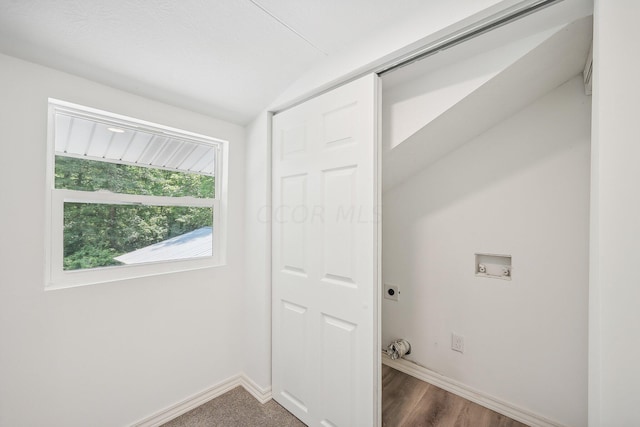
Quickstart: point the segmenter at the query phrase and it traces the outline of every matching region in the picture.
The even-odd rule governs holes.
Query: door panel
[[[378,425],[378,385],[380,348],[378,334],[379,257],[377,208],[379,199],[377,120],[378,110],[378,76],[369,75],[274,116],[273,123],[273,358],[273,398],[310,426],[345,427]]]
[[[283,364],[288,367],[283,373],[283,382],[288,385],[286,389],[287,395],[287,399],[295,403],[301,410],[306,411],[309,398],[309,388],[305,382],[306,374],[304,365],[298,363],[298,361],[307,359],[306,350],[308,346],[305,343],[308,337],[307,324],[307,308],[288,302],[282,301],[281,308],[282,318],[282,335],[287,337],[287,340],[282,342],[282,350]]]
[[[356,188],[357,166],[349,166],[341,168],[322,172],[323,182],[323,204],[325,211],[325,219],[323,225],[323,233],[324,251],[323,255],[324,263],[323,282],[340,284],[350,287],[355,287],[356,262],[355,245],[355,230],[348,221],[343,219],[350,214],[344,211],[346,207],[350,208],[357,205]]]
[[[322,315],[322,359],[321,363],[322,369],[322,387],[320,399],[322,406],[322,414],[325,418],[320,424],[331,426],[345,426],[356,425],[353,408],[356,382],[356,370],[354,352],[356,344],[357,325],[328,315]]]
[[[306,275],[306,260],[305,255],[306,227],[302,221],[286,221],[281,224],[282,243],[280,249],[281,268],[284,273],[294,273]],[[303,174],[285,177],[282,178],[281,198],[282,206],[307,206],[307,176]]]

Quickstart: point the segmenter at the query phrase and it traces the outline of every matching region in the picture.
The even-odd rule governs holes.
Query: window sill
[[[210,259],[195,259],[176,261],[168,261],[138,265],[130,265],[73,271],[59,271],[46,281],[45,291],[57,290],[85,286],[108,283],[128,281],[143,278],[214,268],[224,267],[227,264]]]

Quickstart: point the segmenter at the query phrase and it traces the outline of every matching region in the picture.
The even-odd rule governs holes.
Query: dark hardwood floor
[[[382,369],[382,407],[383,427],[425,427],[429,426],[438,427],[526,427],[526,425],[427,383],[389,367],[383,364]]]

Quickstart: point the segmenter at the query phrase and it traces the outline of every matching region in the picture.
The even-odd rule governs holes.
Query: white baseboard
[[[565,427],[565,426],[537,414],[514,405],[510,403],[473,389],[461,383],[404,359],[391,360],[387,354],[383,352],[382,363],[397,370],[429,383],[468,400],[513,419],[533,427]]]
[[[252,380],[247,376],[243,374],[241,377],[241,385],[261,403],[263,404],[268,402],[272,397],[271,387],[263,388],[258,385]]]
[[[387,354],[382,353],[382,363],[421,380],[427,382],[482,406],[533,427],[565,427],[565,426],[534,413],[479,391],[473,389],[461,383],[404,359],[391,360]],[[271,387],[262,388],[244,374],[238,374],[213,386],[138,422],[134,423],[132,427],[157,427],[239,386],[243,387],[257,400],[263,404],[272,399]]]
[[[237,374],[215,385],[161,411],[133,424],[132,427],[157,427],[193,409],[239,386],[243,387],[261,403],[263,404],[267,402],[271,399],[271,387],[264,389],[259,386],[244,374]]]

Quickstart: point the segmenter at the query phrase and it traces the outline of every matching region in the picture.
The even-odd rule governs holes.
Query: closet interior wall
[[[585,94],[582,74],[593,34],[591,16],[564,25],[515,35],[508,28],[383,76],[383,225],[383,285],[397,285],[399,300],[382,299],[382,345],[403,337],[413,345],[407,360],[488,396],[501,400],[561,425],[587,425],[587,347],[591,98]],[[476,275],[476,253],[511,255],[512,267],[510,281]],[[463,337],[463,352],[452,351],[452,333]]]

